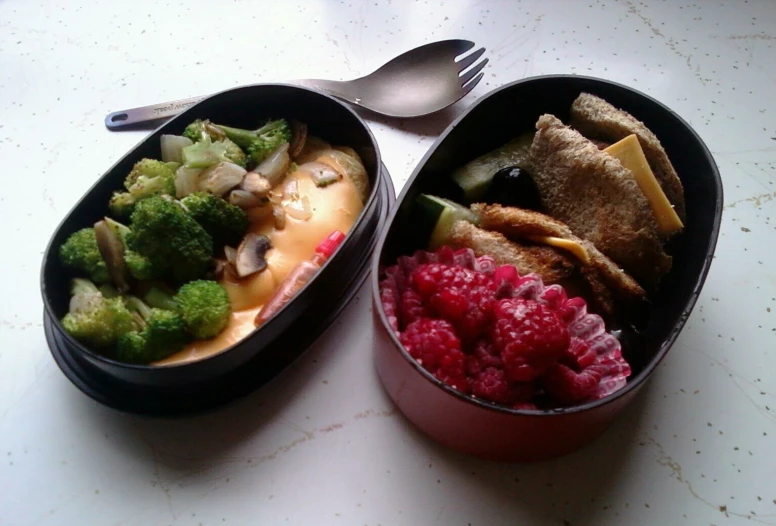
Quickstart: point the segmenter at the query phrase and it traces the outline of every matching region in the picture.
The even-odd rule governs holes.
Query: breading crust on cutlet
[[[675,170],[659,140],[645,124],[626,112],[617,108],[605,100],[588,93],[581,93],[571,106],[570,125],[588,138],[614,143],[632,134],[636,135],[647,160],[661,187],[682,221],[686,218],[683,186]]]
[[[535,246],[524,246],[510,241],[500,233],[481,229],[469,222],[461,220],[454,223],[449,236],[449,244],[455,248],[471,248],[477,256],[487,255],[493,258],[497,264],[510,264],[516,267],[521,274],[536,273],[547,283],[555,283],[570,276],[575,271],[575,264],[571,258],[561,254],[549,247]]]
[[[545,114],[537,120],[537,131],[531,149],[533,171],[532,175],[541,196],[542,203],[549,215],[567,225],[576,236],[587,240],[641,282],[655,284],[670,270],[671,259],[664,251],[650,205],[633,176],[618,160],[597,148],[592,142],[551,115]]]
[[[477,203],[470,206],[478,217],[479,225],[484,229],[503,234],[508,239],[518,240],[525,237],[539,235],[557,237],[578,242],[586,249],[590,259],[589,270],[584,275],[594,290],[601,290],[594,281],[602,281],[609,287],[615,289],[615,295],[626,300],[639,300],[645,298],[645,291],[634,279],[624,272],[612,261],[595,247],[591,242],[581,239],[572,233],[568,226],[552,218],[538,212],[511,207],[506,207],[496,204],[492,205]]]

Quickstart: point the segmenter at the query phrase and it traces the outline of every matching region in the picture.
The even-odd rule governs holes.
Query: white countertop
[[[776,524],[776,273],[768,252],[775,244],[776,200],[776,4],[765,0],[715,2],[623,1],[306,1],[136,0],[129,2],[7,0],[0,2],[0,153],[3,187],[0,204],[2,278],[0,312],[0,525],[205,525],[238,524],[347,525],[707,525]],[[567,72],[605,77],[636,87],[671,107],[695,127],[715,155],[725,184],[725,212],[716,257],[699,303],[678,341],[632,409],[595,443],[568,457],[533,465],[490,464],[455,454],[422,437],[395,409],[384,394],[372,365],[370,297],[366,289],[307,354],[265,388],[213,414],[172,421],[129,416],[98,405],[75,388],[57,368],[44,341],[39,283],[40,258],[51,233],[73,204],[115,160],[144,136],[144,132],[113,133],[104,129],[103,116],[110,111],[208,93],[247,83],[309,77],[344,79],[367,73],[398,53],[425,42],[447,38],[467,38],[489,49],[485,79],[460,107],[501,84],[527,76]],[[385,121],[369,119],[397,191],[453,113],[392,127]]]

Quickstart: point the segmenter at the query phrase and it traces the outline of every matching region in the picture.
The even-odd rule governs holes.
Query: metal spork
[[[456,59],[474,47],[475,43],[465,40],[445,40],[424,45],[401,54],[370,74],[350,81],[337,81],[313,79],[294,80],[288,83],[317,89],[351,104],[365,108],[379,114],[394,117],[409,118],[427,115],[441,110],[455,103],[468,93],[479,83],[483,76],[482,70],[488,62],[487,58],[475,63],[485,53],[485,48],[481,48],[462,58]],[[105,125],[111,130],[140,123],[170,118],[192,105],[207,98],[203,96],[113,112],[106,116]]]

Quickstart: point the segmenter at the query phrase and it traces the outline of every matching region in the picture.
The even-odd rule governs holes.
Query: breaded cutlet
[[[448,244],[454,248],[471,248],[477,256],[488,255],[499,265],[508,264],[515,266],[521,274],[536,273],[547,284],[556,283],[572,275],[575,270],[575,264],[572,258],[548,246],[526,246],[510,241],[500,233],[482,229],[467,221],[459,220],[454,223],[449,234]]]
[[[680,218],[684,222],[686,217],[683,186],[674,168],[660,142],[653,132],[647,128],[645,124],[626,112],[617,108],[608,102],[592,94],[582,92],[573,103],[570,112],[570,126],[591,140],[614,143],[632,134],[636,134],[647,161],[663,191]]]
[[[567,225],[573,234],[590,242],[640,283],[654,285],[670,270],[672,261],[664,250],[652,209],[632,173],[615,158],[604,152],[577,131],[565,125],[553,115],[544,114],[536,123],[537,130],[531,149],[532,175],[540,194],[543,207],[551,217]]]
[[[476,203],[470,207],[478,218],[478,224],[483,229],[503,234],[507,239],[517,240],[540,236],[556,237],[576,242],[584,248],[589,257],[589,263],[578,262],[585,269],[589,279],[603,283],[606,287],[614,290],[614,295],[624,300],[642,300],[645,296],[645,291],[633,278],[623,271],[610,259],[597,249],[594,244],[575,235],[568,226],[552,218],[538,212],[512,207]]]

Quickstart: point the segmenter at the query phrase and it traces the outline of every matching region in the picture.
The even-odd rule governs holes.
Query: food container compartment
[[[260,84],[225,91],[208,98],[168,121],[138,144],[103,175],[65,217],[54,233],[44,254],[41,276],[41,290],[44,306],[44,325],[48,344],[54,358],[67,377],[80,389],[99,402],[124,411],[153,414],[174,415],[208,410],[249,392],[267,382],[300,355],[332,322],[357,291],[368,273],[370,255],[394,198],[390,177],[381,161],[379,149],[367,125],[352,109],[331,97],[306,88],[279,84]],[[159,158],[161,134],[180,134],[188,123],[198,118],[206,119],[248,129],[262,119],[280,116],[307,123],[309,134],[324,138],[331,143],[350,146],[360,155],[369,177],[371,192],[359,218],[338,250],[296,296],[262,327],[225,351],[201,360],[180,365],[151,366],[120,363],[89,350],[69,335],[59,321],[68,310],[69,296],[67,283],[72,275],[59,261],[57,249],[73,231],[92,225],[107,213],[107,204],[112,192],[120,187],[135,162],[144,157]]]
[[[502,86],[479,99],[444,131],[413,172],[393,209],[373,255],[371,280],[377,340],[374,350],[376,368],[386,391],[410,421],[433,439],[456,450],[482,458],[509,461],[535,461],[560,456],[575,451],[601,435],[628,406],[669,351],[696,303],[711,264],[719,232],[723,199],[722,183],[715,161],[701,138],[682,118],[661,103],[629,87],[600,79],[567,75],[552,75],[525,79]],[[418,228],[411,218],[416,197],[423,192],[453,198],[450,174],[465,163],[496,148],[525,131],[532,130],[539,116],[548,112],[567,122],[570,105],[581,92],[593,93],[642,121],[660,139],[684,186],[687,218],[685,229],[671,249],[674,257],[672,271],[665,277],[657,294],[651,295],[645,324],[638,333],[622,339],[623,352],[634,369],[625,387],[599,400],[563,410],[520,410],[498,406],[469,397],[445,385],[415,362],[400,344],[387,319],[380,298],[380,271],[396,262],[399,255],[411,255],[417,250],[425,250],[431,230]]]

